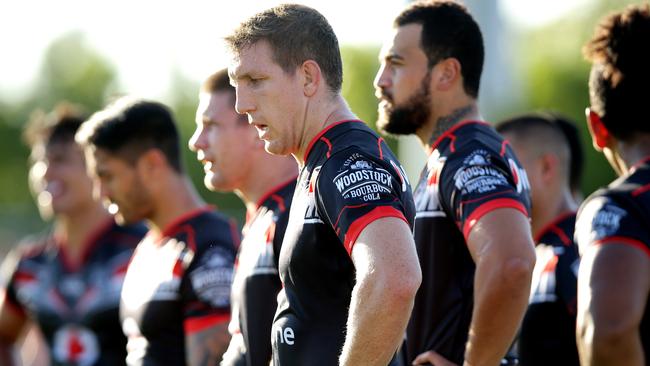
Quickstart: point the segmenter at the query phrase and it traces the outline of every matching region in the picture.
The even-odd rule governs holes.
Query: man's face
[[[379,115],[377,126],[385,132],[398,135],[404,135],[413,134],[427,122],[431,115],[430,76],[430,71],[427,58],[420,46],[420,41],[422,28],[421,24],[410,24],[396,28],[392,38],[383,47],[380,54],[381,66],[375,78],[376,95],[380,100],[378,109]]]
[[[272,50],[267,41],[262,40],[242,50],[235,58],[229,68],[231,83],[236,87],[236,109],[239,114],[247,114],[249,123],[253,124],[257,130],[259,138],[264,141],[266,150],[271,154],[285,155],[297,152],[301,144],[302,135],[305,113],[309,100],[305,95],[297,70],[291,73],[286,73],[273,59]]]
[[[252,176],[252,162],[254,149],[261,148],[255,129],[246,123],[241,121],[241,117],[235,112],[232,95],[227,92],[217,92],[215,93],[200,93],[200,100],[196,115],[196,129],[189,142],[190,149],[197,153],[197,159],[203,164],[205,173],[204,183],[210,190],[231,191],[242,188]]]
[[[86,172],[84,155],[81,149],[73,140],[68,141],[55,141],[45,145],[37,143],[32,152],[33,162],[29,172],[30,186],[36,197],[40,212],[45,218],[54,215],[68,215],[88,209],[94,203],[92,193],[92,181]]]
[[[95,191],[97,195],[108,203],[109,212],[115,216],[116,221],[120,224],[128,224],[137,222],[152,216],[152,198],[144,185],[142,175],[139,171],[138,162],[133,165],[103,149],[87,149],[86,154],[89,170],[96,180]]]

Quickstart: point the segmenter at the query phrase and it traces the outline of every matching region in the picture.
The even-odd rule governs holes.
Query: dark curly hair
[[[594,36],[585,46],[583,51],[587,59],[593,63],[589,82],[591,109],[601,117],[604,124],[614,137],[621,140],[629,140],[637,133],[650,133],[650,125],[642,117],[647,113],[648,95],[647,89],[650,84],[650,50],[648,46],[650,38],[650,5],[632,5],[624,10],[607,16],[596,28]]]

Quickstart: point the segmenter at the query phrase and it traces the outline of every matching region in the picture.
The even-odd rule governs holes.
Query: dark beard
[[[431,111],[429,85],[430,74],[428,72],[422,80],[420,87],[405,103],[399,106],[392,105],[384,109],[379,111],[379,117],[377,122],[377,126],[381,132],[393,135],[408,135],[415,134],[422,126],[426,124],[431,115]]]

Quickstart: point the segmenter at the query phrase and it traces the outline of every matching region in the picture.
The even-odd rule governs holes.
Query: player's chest
[[[193,259],[194,253],[185,243],[174,238],[167,238],[162,241],[156,242],[144,240],[138,247],[129,265],[124,282],[122,294],[122,302],[126,309],[136,309],[151,301],[176,300],[179,296],[179,291],[183,275]]]
[[[79,269],[68,269],[65,264],[55,258],[53,261],[25,263],[17,273],[15,283],[18,300],[32,312],[39,315],[73,320],[80,320],[104,309],[118,306],[126,265],[131,253],[124,254],[100,261],[89,262]]]

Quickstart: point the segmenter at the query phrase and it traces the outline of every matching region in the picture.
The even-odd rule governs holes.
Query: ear
[[[160,149],[152,148],[143,153],[138,159],[136,163],[136,171],[143,182],[148,183],[146,182],[154,183],[162,180],[162,173],[165,168],[169,169],[167,159]]]
[[[434,84],[434,88],[441,91],[449,91],[456,85],[457,85],[461,77],[461,66],[458,60],[454,58],[448,58],[439,62],[434,67],[432,73],[432,81]]]
[[[589,108],[587,108],[586,111],[588,126],[589,131],[592,138],[593,145],[596,150],[601,151],[610,144],[612,138],[611,134],[606,127],[602,121],[599,115]]]
[[[559,167],[559,159],[557,155],[550,153],[545,153],[540,156],[539,160],[541,169],[541,177],[543,181],[547,184],[553,181],[554,177],[557,176]]]
[[[316,93],[320,86],[322,81],[322,75],[321,70],[319,66],[315,61],[311,60],[306,60],[301,66],[300,71],[303,78],[303,85],[304,95],[308,97],[312,97]]]

